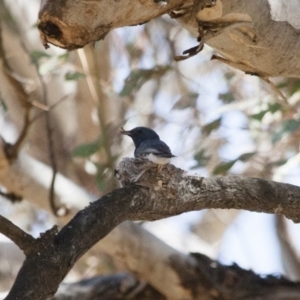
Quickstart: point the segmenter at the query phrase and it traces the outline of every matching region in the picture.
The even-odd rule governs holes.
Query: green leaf
[[[227,162],[224,163],[224,162],[221,163],[217,166],[216,167],[213,171],[212,173],[215,175],[221,175],[219,174],[225,175],[228,170],[232,168],[231,167],[235,164],[238,159],[235,159],[235,160]]]
[[[287,81],[286,81],[276,84],[276,87],[280,89],[287,88],[288,84],[287,85]]]
[[[203,132],[204,133],[208,135],[214,130],[219,128],[221,124],[222,118],[222,117],[219,118],[209,123],[202,128]]]
[[[39,64],[40,59],[45,58],[50,58],[51,56],[47,53],[43,51],[39,51],[35,50],[36,51],[32,51],[30,54],[31,61],[36,64]]]
[[[62,63],[66,62],[69,58],[70,54],[70,52],[66,52],[66,53],[59,55],[58,58]]]
[[[169,66],[157,66],[157,67],[150,69],[138,69],[132,70],[128,77],[126,78],[124,86],[121,92],[120,91],[120,96],[128,96],[132,94],[135,90],[139,90],[142,86],[144,84],[148,81],[152,79],[159,78],[166,74],[166,72],[170,70],[172,68]]]
[[[199,167],[203,167],[205,166],[207,161],[207,160],[211,157],[206,154],[206,150],[205,149],[201,149],[201,150],[197,152],[194,156],[194,158],[197,162],[197,164],[191,168],[194,169]]]
[[[7,112],[8,111],[8,107],[4,100],[3,101],[2,97],[0,93],[0,108],[1,108],[5,111],[3,112]]]
[[[269,104],[269,111],[274,114],[276,112],[279,110],[282,110],[282,106],[280,104],[276,103],[271,103],[273,104]]]
[[[281,159],[283,160],[279,160],[269,163],[268,165],[272,167],[279,167],[287,163],[288,159]]]
[[[287,133],[289,133],[294,132],[299,129],[300,125],[300,120],[297,120],[291,119],[289,120],[283,121],[282,124],[282,130]]]
[[[226,72],[224,75],[226,80],[228,81],[234,77],[235,76],[234,72]]]
[[[106,183],[103,177],[103,173],[101,177],[100,174],[96,176],[96,182],[98,187],[100,191],[104,191],[106,187]]]
[[[300,83],[298,79],[291,88],[291,93],[290,91],[291,95],[292,95],[300,90]]]
[[[183,109],[191,107],[194,108],[196,105],[199,94],[195,93],[189,93],[185,95],[184,95],[180,98],[177,100],[172,109]]]
[[[288,79],[284,79],[286,80],[279,82],[281,83],[276,84],[276,87],[280,89],[285,89],[289,95],[289,96],[293,96],[292,95],[300,90],[300,83],[299,79],[295,78],[290,78]]]
[[[282,106],[280,104],[276,103],[270,103],[267,109],[262,110],[259,112],[250,116],[253,119],[260,121],[262,120],[266,113],[271,112],[273,114],[279,110],[282,110]]]
[[[79,157],[86,158],[97,152],[101,149],[102,145],[102,138],[100,137],[95,141],[90,143],[82,144],[73,149],[72,154],[75,157]]]
[[[289,119],[282,122],[281,126],[277,132],[276,131],[272,137],[272,142],[275,143],[281,139],[285,136],[298,130],[299,130],[300,126],[300,120]]]
[[[104,173],[107,167],[106,164],[95,163],[96,168],[97,166],[96,182],[99,189],[99,190],[103,191],[106,187],[106,181],[105,183]]]
[[[269,110],[265,110],[261,111],[258,113],[251,115],[250,117],[255,120],[261,121],[265,115],[268,111]]]
[[[96,176],[96,182],[98,187],[100,191],[104,191],[106,187],[106,183],[103,177],[104,176]]]
[[[219,99],[223,101],[225,104],[230,103],[232,103],[235,99],[232,93],[230,92],[226,92],[228,93],[220,93],[219,95]]]
[[[241,155],[236,159],[239,160],[243,162],[246,162],[256,154],[256,152],[248,152],[250,153],[245,153]]]
[[[78,80],[82,78],[86,77],[86,75],[84,73],[75,71],[76,72],[67,72],[65,75],[65,80]]]

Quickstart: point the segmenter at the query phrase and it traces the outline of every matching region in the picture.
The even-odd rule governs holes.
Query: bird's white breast
[[[163,157],[159,157],[151,153],[148,155],[147,156],[148,160],[154,163],[162,165],[166,164],[170,162],[170,158]]]

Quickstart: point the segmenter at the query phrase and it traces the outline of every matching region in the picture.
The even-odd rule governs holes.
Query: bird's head
[[[132,139],[136,147],[138,146],[144,141],[148,139],[159,139],[159,137],[156,132],[149,128],[145,127],[137,127],[129,131],[125,131],[122,127],[121,130],[121,134],[130,136]]]

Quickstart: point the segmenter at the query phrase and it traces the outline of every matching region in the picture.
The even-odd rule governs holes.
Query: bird
[[[134,155],[137,158],[146,158],[153,163],[158,164],[158,168],[159,172],[160,172],[165,164],[169,163],[171,158],[176,156],[171,153],[170,148],[165,142],[161,141],[159,135],[153,130],[149,128],[145,127],[137,127],[130,130],[126,131],[121,127],[120,133],[127,136],[131,137],[133,141],[135,146]]]

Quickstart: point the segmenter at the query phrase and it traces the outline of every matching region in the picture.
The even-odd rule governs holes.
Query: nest
[[[161,185],[166,181],[170,179],[174,173],[180,172],[182,174],[183,171],[170,164],[163,165],[162,169],[159,171],[158,165],[152,162],[145,158],[123,158],[118,167],[115,171],[115,176],[120,182],[121,186],[125,186],[134,183],[143,186],[154,186],[158,184]]]

